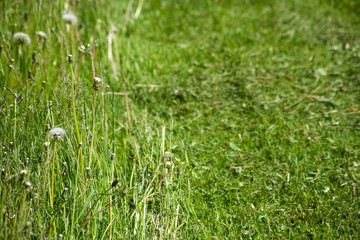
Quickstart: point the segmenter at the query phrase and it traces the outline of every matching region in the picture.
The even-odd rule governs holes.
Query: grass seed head
[[[19,33],[15,33],[13,37],[13,41],[17,44],[22,45],[29,45],[31,44],[31,40],[29,36],[26,34],[22,32],[17,32]]]
[[[121,179],[117,178],[112,182],[111,187],[116,187],[120,180]]]

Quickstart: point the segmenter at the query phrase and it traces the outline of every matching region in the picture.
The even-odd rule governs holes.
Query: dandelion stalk
[[[80,164],[80,170],[81,178],[84,178],[84,170],[83,166],[84,166],[83,160],[82,147],[81,149],[82,142],[79,130],[76,114],[75,103],[74,84],[75,78],[73,68],[71,64],[70,65],[71,72],[71,76],[72,98],[72,107],[74,119],[75,128],[76,130],[76,134],[79,146]],[[70,63],[70,58],[69,61]]]
[[[109,200],[110,207],[109,214],[109,223],[110,221],[109,228],[109,240],[111,240],[112,232],[112,221],[113,223],[112,214],[112,206],[111,208],[112,202],[112,196],[110,193]],[[114,175],[114,162],[115,154],[113,153],[110,158],[111,162],[111,179],[113,179]]]
[[[90,48],[91,61],[92,61],[93,80],[94,81],[93,86],[93,91],[94,89],[93,96],[93,110],[92,134],[90,151],[89,156],[89,166],[87,167],[91,168],[92,157],[92,153],[94,148],[95,128],[96,112],[96,92],[100,89],[99,87],[102,81],[100,78],[96,77],[95,73],[94,56]]]
[[[91,168],[92,154],[94,146],[95,129],[95,125],[96,109],[96,92],[94,89],[93,98],[93,114],[92,119],[93,117],[92,128],[92,133],[91,144],[89,160],[89,166],[87,167]]]
[[[55,141],[54,144],[54,148],[53,152],[52,161],[51,182],[50,200],[51,209],[52,207],[53,209],[53,205],[54,199],[53,201],[54,197],[53,199],[54,191],[54,181],[55,169],[54,171],[55,167],[54,168],[55,164],[55,159],[57,147],[57,141]]]
[[[49,136],[54,142],[54,146],[52,158],[51,178],[50,195],[50,205],[53,211],[54,207],[54,185],[55,167],[55,163],[58,140],[59,141],[67,136],[66,135],[66,131],[64,129],[60,128],[54,128],[49,132]],[[53,223],[54,230],[55,236],[56,234],[56,227],[55,223]],[[51,223],[50,225],[49,236],[51,235]]]
[[[17,110],[17,95],[15,92],[14,97],[14,146],[16,143],[16,131],[17,117],[16,118]]]
[[[78,179],[76,176],[75,181],[75,185],[73,189],[74,189],[73,207],[72,212],[71,228],[71,232],[70,234],[72,240],[73,238],[73,234],[75,218],[76,201],[77,193],[77,189]],[[78,175],[79,168],[76,168],[76,173],[77,171],[76,175]],[[79,149],[79,154],[81,154],[82,149]]]
[[[55,172],[54,168],[55,164],[55,160],[57,145],[57,141],[55,141],[54,144],[54,148],[53,152],[52,161],[51,182],[50,199],[50,205],[53,210],[54,198],[54,178]],[[56,233],[56,228],[55,224],[51,223],[49,227],[50,227],[49,233],[49,237],[51,237],[51,233],[52,227],[51,225],[53,224],[55,235]]]

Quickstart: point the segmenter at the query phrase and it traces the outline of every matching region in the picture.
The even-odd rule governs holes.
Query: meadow
[[[2,0],[0,8],[0,239],[359,239],[360,234],[360,2],[355,0],[121,0],[34,1]]]

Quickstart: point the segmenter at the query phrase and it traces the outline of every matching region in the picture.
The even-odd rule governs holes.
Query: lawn
[[[31,1],[5,0],[0,2],[0,155],[1,162],[0,207],[0,239],[327,239],[360,239],[360,2],[353,0],[127,0]]]

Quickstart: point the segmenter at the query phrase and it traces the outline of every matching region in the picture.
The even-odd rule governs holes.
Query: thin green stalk
[[[100,210],[96,213],[87,219],[82,225],[78,231],[77,236],[78,238],[79,236],[81,231],[88,222],[96,216],[102,212],[113,206],[122,200],[124,196],[121,196],[123,197],[119,197],[121,198],[119,199],[112,204]]]
[[[137,19],[140,15],[144,1],[145,0],[140,0],[138,4],[137,10],[136,11],[134,15],[134,18]]]
[[[71,228],[70,239],[73,239],[73,233],[75,221],[75,213],[76,205],[77,187],[78,179],[76,176],[75,181],[75,185],[73,189],[74,196],[73,201],[72,217],[71,224]],[[78,177],[79,168],[76,168],[76,174]],[[81,149],[79,149],[79,154],[80,156]]]
[[[125,102],[127,114],[128,122],[130,130],[132,128],[131,121],[130,110],[129,106],[128,97],[127,88],[126,79],[120,67],[120,71],[123,81],[123,85],[125,97]]]
[[[96,90],[94,90],[93,99],[93,116],[92,131],[91,146],[89,156],[89,166],[87,167],[91,168],[92,155],[94,144],[95,129],[95,125],[96,109]]]

